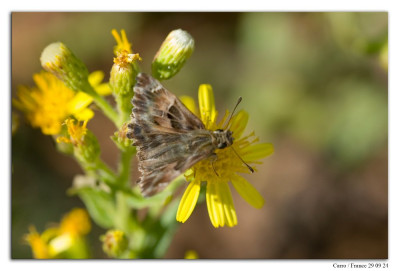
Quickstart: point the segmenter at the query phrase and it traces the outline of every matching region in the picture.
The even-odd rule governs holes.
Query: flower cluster
[[[55,135],[60,133],[62,124],[68,116],[72,116],[79,120],[86,121],[94,117],[94,111],[87,107],[94,101],[91,96],[81,92],[75,92],[66,86],[60,79],[48,72],[43,71],[33,76],[36,86],[31,88],[24,86],[19,86],[17,93],[17,98],[12,100],[14,106],[25,113],[27,119],[32,126],[40,128],[44,134],[51,135]],[[101,84],[104,74],[99,71],[89,75],[89,81],[96,91],[103,95],[110,94],[109,88],[107,84]]]
[[[34,226],[29,226],[29,232],[24,238],[27,243],[31,246],[34,257],[38,259],[71,258],[88,258],[87,246],[85,236],[91,231],[91,225],[88,214],[84,209],[76,208],[64,216],[58,226],[48,228],[41,234],[39,234]]]
[[[27,121],[32,127],[40,128],[43,134],[52,136],[60,152],[73,156],[82,169],[85,175],[77,175],[67,195],[79,195],[87,209],[75,209],[65,216],[57,226],[48,228],[41,235],[32,225],[24,239],[31,246],[34,258],[85,258],[90,257],[85,237],[91,229],[89,217],[107,232],[100,237],[104,253],[110,258],[159,258],[163,256],[179,222],[185,222],[191,215],[198,201],[202,183],[206,186],[205,198],[211,223],[214,227],[235,226],[238,222],[229,184],[230,183],[243,199],[256,208],[261,208],[264,203],[263,197],[241,174],[249,173],[249,169],[254,170],[260,159],[273,153],[273,146],[269,143],[260,143],[254,132],[244,135],[249,116],[243,109],[230,117],[229,111],[218,123],[213,91],[210,85],[200,85],[198,95],[199,106],[188,96],[181,97],[182,102],[203,122],[206,129],[213,131],[220,129],[231,131],[234,139],[232,146],[215,150],[216,160],[205,159],[197,163],[174,181],[164,190],[155,196],[147,198],[142,196],[137,186],[132,187],[131,176],[132,163],[136,150],[127,134],[133,106],[131,102],[142,59],[133,49],[124,30],[119,33],[114,28],[111,32],[117,43],[113,49],[114,57],[108,82],[103,83],[104,73],[100,71],[90,73],[84,63],[62,42],[51,43],[43,51],[40,58],[44,70],[34,75],[35,87],[20,86],[12,102],[15,108],[23,112]],[[170,79],[177,74],[193,53],[194,47],[193,37],[186,31],[178,29],[171,32],[161,45],[152,62],[152,76],[160,80]],[[99,110],[116,126],[112,138],[120,153],[115,170],[103,162],[99,143],[96,136],[90,129],[90,120],[97,114],[94,109]],[[176,189],[184,183],[185,177],[188,185],[181,199],[174,197]],[[17,116],[13,114],[13,134],[17,130],[19,122]],[[198,258],[197,252],[190,251],[185,255],[187,259]],[[114,99],[112,104],[103,97],[111,94]]]

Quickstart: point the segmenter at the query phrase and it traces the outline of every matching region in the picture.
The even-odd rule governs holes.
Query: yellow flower
[[[105,235],[101,235],[100,239],[103,243],[102,247],[104,252],[109,256],[112,257],[118,257],[127,249],[128,245],[128,240],[124,232],[120,230],[108,230]]]
[[[208,211],[211,222],[214,227],[222,227],[226,225],[230,227],[237,225],[237,217],[228,183],[231,182],[236,191],[251,205],[256,208],[261,208],[265,201],[255,188],[244,178],[236,173],[250,173],[249,169],[241,160],[238,155],[248,164],[261,164],[258,160],[273,153],[273,145],[269,143],[257,143],[258,139],[253,132],[246,136],[242,136],[248,121],[248,113],[242,110],[232,117],[228,129],[233,132],[234,142],[232,146],[222,149],[217,149],[215,152],[217,156],[217,160],[205,159],[195,164],[192,168],[185,172],[186,179],[190,182],[181,200],[176,217],[177,221],[184,222],[188,219],[194,209],[199,196],[201,182],[206,182],[206,199]],[[224,118],[218,123],[215,121],[218,114],[215,108],[213,92],[210,85],[201,85],[199,88],[199,100],[200,118],[208,130],[227,129],[224,124],[229,114],[228,110],[225,114]],[[194,113],[194,103],[185,98],[183,101]]]
[[[82,249],[83,244],[82,241],[82,237],[86,235],[90,232],[91,228],[91,224],[86,210],[79,208],[75,208],[63,217],[58,228],[56,228],[57,232],[57,236],[50,240],[49,245],[48,243],[50,253],[53,257],[57,257],[58,255],[67,251],[82,251],[77,255],[75,255],[71,258],[85,258],[84,248]],[[47,231],[52,229],[50,227]]]
[[[184,260],[185,259],[197,259],[199,258],[198,253],[194,250],[189,250],[185,252]]]
[[[91,226],[88,214],[84,209],[76,208],[63,217],[59,226],[47,228],[41,235],[36,230],[34,226],[29,226],[29,232],[24,238],[31,247],[34,258],[41,259],[50,259],[63,257],[72,258],[86,258],[85,243],[82,237],[89,233]],[[69,254],[61,254],[69,251]]]
[[[83,209],[79,208],[74,208],[74,209],[64,216],[60,224],[60,232],[62,233],[66,233],[70,234],[74,236],[80,236],[85,235],[89,233],[91,229],[91,225],[87,211]]]
[[[87,127],[86,129],[87,124],[87,120],[83,122],[82,126],[78,123],[79,124],[74,124],[75,120],[68,118],[70,119],[65,120],[65,124],[66,124],[69,137],[58,137],[57,140],[58,143],[62,142],[67,143],[73,144],[75,146],[82,145],[84,141],[84,136],[85,136],[87,132]]]
[[[114,63],[117,64],[119,69],[129,66],[129,65],[134,63],[137,61],[142,61],[142,59],[138,53],[134,54],[128,53],[128,51],[124,50],[120,51],[117,51],[117,55],[113,60]]]
[[[114,53],[117,57],[118,56],[118,52],[127,51],[129,55],[130,54],[132,53],[131,42],[130,44],[127,38],[126,33],[124,29],[121,30],[121,34],[120,36],[116,29],[113,29],[111,32],[117,43],[117,44],[114,48]]]
[[[24,240],[31,246],[33,254],[33,257],[37,259],[46,259],[50,258],[50,257],[47,244],[39,234],[34,226],[30,226],[29,228],[29,232],[26,236],[25,234]]]
[[[90,96],[82,92],[75,92],[67,87],[60,79],[48,72],[43,71],[33,76],[36,86],[31,88],[24,86],[19,86],[17,93],[17,98],[12,101],[14,106],[25,113],[27,119],[32,126],[41,128],[42,132],[49,135],[54,135],[59,133],[61,129],[61,125],[68,116],[73,116],[77,119],[83,121],[91,119],[95,113],[88,107],[93,100]],[[104,74],[101,72],[94,72],[89,77],[89,81],[98,93],[102,95],[110,94],[110,90],[107,84],[101,84]]]

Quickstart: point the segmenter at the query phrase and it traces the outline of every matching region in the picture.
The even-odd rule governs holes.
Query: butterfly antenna
[[[252,173],[254,173],[254,169],[243,160],[236,151],[233,147],[232,145],[231,147],[232,149],[237,156],[242,162],[242,163],[246,165],[251,172]]]
[[[240,103],[242,101],[242,97],[239,97],[237,102],[228,120],[228,121],[225,126],[224,129],[225,130],[228,126],[230,122],[237,107]]]

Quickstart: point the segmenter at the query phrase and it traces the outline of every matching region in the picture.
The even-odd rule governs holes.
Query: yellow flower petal
[[[188,96],[181,96],[180,99],[183,104],[194,114],[197,116],[199,116],[198,110],[194,100],[192,97]]]
[[[233,137],[239,139],[241,136],[246,127],[249,117],[248,113],[246,111],[242,110],[241,109],[232,119],[232,123],[230,127],[230,129],[233,133]]]
[[[122,40],[117,30],[116,29],[112,29],[111,33],[116,41],[118,45],[119,44],[122,43]],[[121,32],[124,31],[123,29]]]
[[[258,143],[260,144],[250,145],[242,149],[240,153],[243,160],[244,160],[248,162],[255,161],[262,158],[272,154],[274,152],[274,148],[272,144],[270,143]]]
[[[237,225],[237,218],[236,213],[233,202],[229,186],[227,182],[217,182],[216,184],[218,188],[219,194],[221,199],[221,203],[223,207],[224,215],[226,222],[226,224],[230,227]]]
[[[61,129],[61,123],[56,122],[58,123],[53,122],[55,123],[50,123],[42,125],[41,128],[43,134],[48,135],[54,135],[59,133]]]
[[[206,200],[208,212],[212,225],[216,228],[224,225],[221,225],[220,219],[221,215],[220,214],[220,210],[217,205],[218,205],[218,195],[217,195],[214,182],[207,182],[206,195]]]
[[[34,258],[39,259],[48,259],[49,257],[49,253],[47,245],[42,239],[41,237],[34,226],[30,226],[29,229],[29,234],[25,235],[25,239],[31,247]]]
[[[115,28],[111,32],[117,43],[116,47],[115,45],[114,48],[114,53],[116,56],[118,51],[119,52],[125,50],[129,53],[132,53],[131,45],[128,40],[124,29],[121,30],[121,37]]]
[[[109,83],[102,83],[104,84],[100,84],[96,86],[94,86],[95,91],[100,95],[103,96],[109,95],[113,92],[112,91],[110,87]]]
[[[23,103],[19,101],[16,99],[12,98],[12,104],[13,106],[21,111],[25,111],[29,110],[29,104],[27,103]]]
[[[49,84],[51,81],[53,77],[53,75],[49,73],[43,72],[41,72],[33,75],[33,79],[35,83],[38,87],[40,89],[47,89]]]
[[[82,92],[78,92],[71,100],[68,105],[69,110],[71,113],[78,112],[82,110],[88,106],[92,103],[93,99],[90,95],[87,94]]]
[[[94,113],[93,110],[89,109],[90,108],[86,108],[82,110],[73,114],[74,117],[80,121],[86,121],[92,119],[94,117]]]
[[[214,227],[216,228],[225,226],[226,222],[226,217],[223,203],[221,197],[222,196],[226,196],[226,194],[222,195],[221,194],[221,187],[218,182],[209,181],[207,183],[206,198],[208,211],[210,219]],[[222,191],[223,194],[226,191]]]
[[[88,75],[88,80],[90,84],[95,90],[97,93],[103,96],[110,95],[112,91],[111,90],[108,83],[105,83],[101,84],[104,78],[104,74],[103,71],[95,71]]]
[[[60,224],[60,230],[62,233],[66,233],[74,236],[77,235],[85,235],[89,233],[91,229],[91,225],[90,221],[89,216],[86,210],[81,208],[75,208],[72,210],[63,217]]]
[[[241,197],[247,201],[250,205],[256,208],[261,208],[264,204],[264,200],[262,196],[259,193],[247,180],[240,176],[235,174],[233,174],[231,180],[232,183],[237,192],[239,193]]]
[[[194,209],[196,205],[199,196],[200,190],[200,181],[192,181],[187,188],[180,202],[176,216],[177,221],[184,223],[190,216]]]
[[[226,110],[225,113],[224,117],[223,117],[217,125],[217,127],[221,128],[222,129],[226,129],[227,123],[225,126],[224,124],[228,117],[230,116],[229,111],[230,110]]]
[[[215,121],[215,120],[217,113],[215,109],[215,105],[213,91],[211,85],[205,84],[203,84],[199,86],[199,89],[198,96],[199,102],[200,116],[203,123],[205,124],[206,128],[209,128]]]
[[[194,180],[194,172],[192,168],[191,168],[187,170],[186,170],[184,174],[185,178],[191,178],[187,180],[190,181]]]
[[[14,99],[12,99],[12,102],[15,107],[22,111],[30,111],[34,109],[37,105],[36,101],[31,97],[31,93],[34,91],[38,92],[37,88],[32,88],[32,91],[29,90],[28,87],[24,86],[18,86],[17,93],[18,99],[20,100]]]
[[[104,78],[104,72],[99,70],[100,71],[95,71],[89,74],[88,79],[90,85],[95,86],[100,84]]]

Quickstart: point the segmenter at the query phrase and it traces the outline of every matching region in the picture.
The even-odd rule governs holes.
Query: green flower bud
[[[152,66],[152,72],[154,77],[161,80],[165,80],[170,78],[176,74],[183,66],[186,61],[190,57],[193,52],[194,48],[194,40],[191,35],[187,32],[181,29],[177,29],[169,33],[167,37],[156,54],[153,61]]]
[[[119,230],[110,230],[106,232],[106,234],[101,236],[100,239],[103,243],[102,247],[104,252],[110,257],[116,258],[120,257],[123,252],[127,249],[128,245],[128,240],[123,232]]]
[[[47,46],[43,51],[40,58],[41,64],[44,69],[49,72],[53,74],[63,81],[68,87],[75,91],[84,91],[90,87],[88,80],[89,73],[84,63],[74,55],[70,49],[61,42],[56,42]]]
[[[133,88],[136,82],[136,77],[139,71],[136,61],[141,59],[138,54],[130,54],[126,51],[118,52],[118,56],[114,60],[114,64],[112,67],[110,75],[110,86],[116,101],[118,110],[120,111],[121,122],[127,121],[132,111],[132,105],[131,100],[133,96]]]
[[[114,63],[111,70],[110,77],[110,85],[114,95],[132,95],[133,87],[136,82],[135,78],[139,72],[138,66],[136,65],[136,61],[141,59],[138,54],[128,54],[127,51],[124,51],[120,53],[119,52],[118,57],[114,58]]]
[[[89,130],[87,130],[85,135],[84,136],[82,143],[75,146],[74,151],[75,157],[87,168],[91,168],[92,163],[94,167],[96,162],[100,154],[100,147],[97,139],[95,135]]]
[[[128,127],[127,129],[128,122],[125,122],[118,131],[114,133],[114,134],[111,138],[121,150],[126,151],[124,150],[130,149],[133,151],[135,147],[133,146],[132,145],[132,141],[131,139],[127,137]]]

